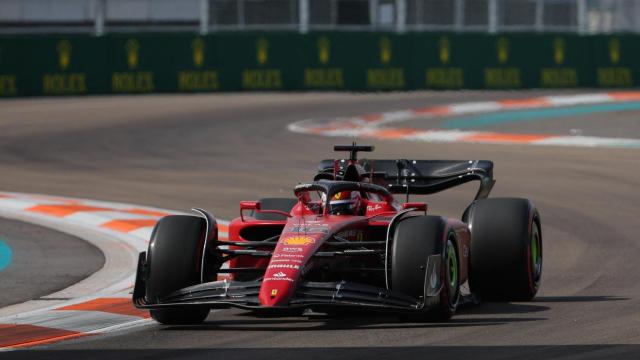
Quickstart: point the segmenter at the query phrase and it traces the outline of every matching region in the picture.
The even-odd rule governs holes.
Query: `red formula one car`
[[[357,160],[357,152],[374,151],[372,146],[354,146],[336,146],[334,150],[351,152],[348,159],[322,161],[313,182],[297,185],[294,190],[295,199],[268,199],[240,202],[240,216],[229,224],[229,241],[218,240],[216,220],[204,210],[194,209],[199,215],[174,215],[161,218],[153,231],[148,251],[140,254],[133,299],[136,308],[149,309],[155,321],[165,324],[191,324],[203,322],[211,309],[234,307],[291,314],[291,310],[308,309],[330,313],[332,309],[350,307],[397,312],[415,320],[445,320],[451,317],[459,304],[484,298],[508,300],[528,300],[534,297],[540,284],[542,265],[542,245],[540,217],[530,200],[515,198],[486,198],[494,184],[492,161],[408,160]],[[459,220],[427,214],[427,204],[412,202],[398,203],[393,194],[430,194],[474,180],[481,182],[476,197]],[[461,285],[468,283],[469,294],[461,294]]]

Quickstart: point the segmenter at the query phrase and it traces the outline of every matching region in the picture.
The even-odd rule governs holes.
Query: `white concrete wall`
[[[91,21],[94,16],[94,4],[93,0],[0,0],[0,20],[5,21],[58,21],[62,22],[75,21]]]
[[[107,0],[107,20],[199,20],[200,0]]]
[[[68,22],[91,21],[94,17],[96,0],[0,0],[0,21],[27,21]],[[200,9],[200,0],[106,0],[106,21],[112,20],[131,21],[143,21],[150,20],[154,21],[191,20],[198,21]]]

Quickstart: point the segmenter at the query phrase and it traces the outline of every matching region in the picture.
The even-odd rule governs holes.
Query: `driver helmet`
[[[330,213],[336,215],[355,215],[359,214],[362,206],[362,199],[361,195],[359,191],[344,191],[338,193],[334,195],[330,201]]]

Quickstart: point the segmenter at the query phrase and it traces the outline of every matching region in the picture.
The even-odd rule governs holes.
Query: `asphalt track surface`
[[[575,359],[640,358],[640,273],[637,268],[639,253],[640,150],[634,149],[575,148],[505,145],[443,144],[376,140],[376,158],[492,159],[497,183],[491,196],[519,196],[532,198],[540,210],[543,222],[544,254],[543,286],[536,300],[528,303],[489,303],[460,311],[448,324],[403,323],[393,317],[375,314],[353,315],[333,319],[318,317],[257,318],[241,310],[213,312],[202,327],[165,327],[154,324],[102,336],[61,343],[37,350],[2,353],[0,357],[17,358],[167,359],[172,358],[200,359],[313,358],[348,359],[373,358]],[[208,208],[218,217],[229,219],[238,215],[238,201],[270,196],[288,196],[297,182],[310,180],[320,159],[334,157],[330,147],[349,138],[326,138],[288,133],[285,125],[301,119],[346,116],[457,102],[539,96],[541,92],[421,92],[404,94],[283,94],[119,97],[14,100],[0,102],[0,188],[7,191],[33,192],[135,203],[185,211],[194,206]],[[581,122],[577,117],[544,122],[558,125],[546,131],[565,131],[581,125],[582,131],[615,135],[606,129],[614,117],[626,137],[638,137],[638,111],[619,111]],[[428,198],[431,212],[459,217],[474,191],[468,186]],[[508,131],[531,131],[532,122],[511,123]]]
[[[104,256],[96,247],[78,238],[42,227],[18,221],[0,219],[0,237],[11,250],[12,254],[12,261],[0,273],[0,307],[6,306],[34,299],[46,300],[48,295],[74,284],[90,275],[101,268],[104,263]]]

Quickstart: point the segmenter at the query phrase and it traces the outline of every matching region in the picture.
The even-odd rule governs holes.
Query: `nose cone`
[[[267,306],[286,306],[295,293],[296,284],[301,276],[303,267],[307,262],[313,252],[316,239],[310,236],[302,236],[295,234],[290,234],[282,237],[275,249],[264,276],[259,295],[260,305]]]
[[[311,227],[294,223],[290,223],[285,228],[273,253],[269,264],[266,270],[259,294],[259,300],[261,305],[266,307],[277,306],[284,306],[288,305],[294,295],[297,284],[302,275],[304,269],[308,264],[312,255],[321,243],[324,235],[328,230],[326,226],[318,225]],[[323,231],[310,231],[313,229],[319,229]]]
[[[284,264],[275,263],[278,265],[285,265],[293,267],[291,268],[286,268],[282,267],[270,268],[266,271],[259,295],[259,300],[262,306],[283,306],[287,305],[293,295],[298,274],[298,269],[292,268],[295,267],[299,268],[299,265],[289,264]]]

